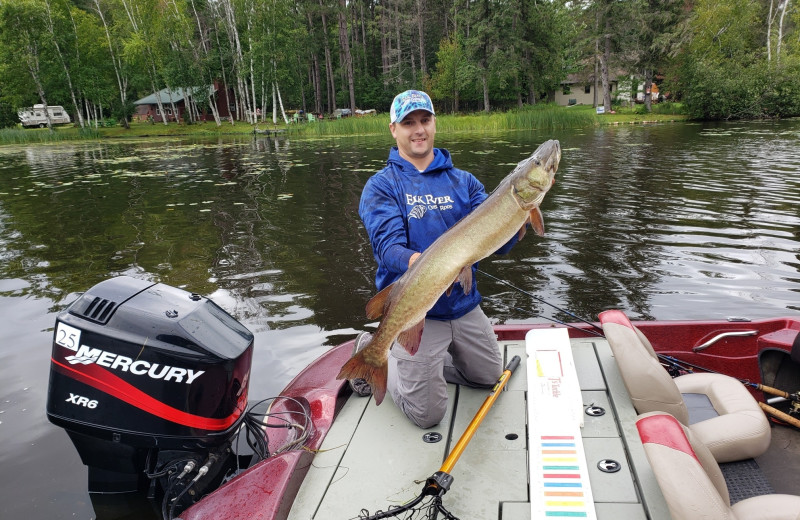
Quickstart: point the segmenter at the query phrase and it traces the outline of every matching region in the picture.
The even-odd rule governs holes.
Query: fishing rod
[[[478,272],[496,281],[506,285],[519,292],[526,295],[539,302],[548,305],[553,308],[578,320],[589,325],[594,329],[602,332],[602,328],[592,322],[578,316],[547,301],[542,298],[537,296],[514,285],[507,281],[490,274],[480,269],[477,269]]]
[[[737,379],[743,384],[769,394],[784,398],[792,402],[791,413],[800,410],[800,392],[791,393],[766,385],[751,382],[745,379]],[[694,373],[693,368],[716,374],[727,375],[714,370],[666,355],[658,354],[658,357],[664,361],[672,368],[682,370],[689,373]],[[758,401],[758,405],[764,412],[780,420],[797,428],[800,428],[800,419],[793,416],[763,402]]]
[[[593,334],[598,337],[604,338],[605,337],[603,333],[592,329],[586,329],[582,328],[570,323],[554,318],[546,316],[540,314],[538,317],[545,319],[560,325],[587,333]],[[511,307],[520,311],[525,312],[525,310],[517,307]]]
[[[746,379],[736,379],[740,382],[745,385],[775,396],[781,397],[796,403],[800,403],[800,393],[790,393],[776,388],[761,384],[752,382]],[[665,361],[672,366],[693,374],[692,367],[706,372],[723,375],[727,375],[717,371],[663,354],[658,354],[659,358]]]
[[[600,337],[604,337],[602,328],[529,292],[517,287],[509,282],[494,276],[477,268],[478,272],[517,291],[591,326],[594,330],[586,330],[553,318],[540,315],[541,317],[566,326],[593,333]],[[665,362],[671,375],[674,377],[680,374],[680,371],[693,373],[693,368],[716,374],[727,375],[702,366],[662,354],[657,354],[659,359]],[[792,411],[800,411],[800,392],[791,393],[762,384],[736,378],[739,382],[762,392],[789,400],[793,403]],[[800,420],[765,403],[759,402],[759,406],[767,413],[800,429]],[[516,309],[525,312],[523,309]]]
[[[365,511],[358,518],[362,520],[375,520],[396,517],[411,511],[409,518],[413,517],[419,509],[414,508],[427,497],[433,497],[429,504],[421,505],[422,509],[426,507],[430,510],[424,518],[436,519],[439,513],[443,513],[445,520],[459,520],[453,514],[446,509],[442,503],[442,497],[449,489],[454,479],[450,474],[453,468],[508,381],[521,362],[520,356],[514,356],[510,361],[497,381],[489,394],[447,457],[438,471],[428,478],[422,491],[417,497],[402,506],[392,507],[386,511],[379,511],[372,515]]]
[[[556,318],[549,317],[539,313],[536,317],[542,318],[563,326],[584,332],[592,334],[598,337],[606,337],[601,333],[591,329],[586,329],[567,322],[565,322]],[[517,310],[524,313],[529,313],[531,311],[514,306],[507,307],[511,309]],[[485,297],[491,299],[499,300],[499,298],[492,296]]]

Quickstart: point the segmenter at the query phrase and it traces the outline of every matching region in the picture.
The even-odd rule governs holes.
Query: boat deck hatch
[[[476,519],[529,520],[546,509],[554,513],[571,511],[571,517],[623,520],[669,519],[669,512],[646,459],[636,429],[619,425],[632,425],[636,415],[605,339],[571,339],[564,337],[579,384],[574,397],[580,421],[575,430],[583,459],[576,464],[557,461],[529,472],[536,463],[529,456],[528,446],[544,449],[528,436],[547,429],[536,428],[550,424],[547,417],[531,417],[528,395],[529,369],[531,346],[522,341],[501,341],[506,361],[519,354],[523,361],[451,472],[454,481],[442,500],[449,511],[463,520]],[[372,513],[405,503],[420,494],[425,480],[440,467],[449,452],[488,395],[488,390],[449,386],[449,411],[441,424],[423,431],[411,423],[388,398],[380,407],[372,399],[353,397],[346,403],[324,441],[296,497],[289,518],[297,520],[357,518],[362,508]],[[576,466],[581,466],[589,482],[589,492],[577,497],[573,488],[577,480],[568,476]],[[571,447],[547,446],[547,451],[567,450]],[[579,504],[583,497],[591,497],[592,504]],[[552,493],[543,493],[541,487],[546,484]],[[429,441],[441,436],[438,442]]]

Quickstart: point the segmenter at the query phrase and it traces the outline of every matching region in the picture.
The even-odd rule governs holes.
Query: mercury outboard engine
[[[47,407],[48,419],[67,431],[89,473],[89,493],[145,493],[170,518],[216,487],[238,462],[231,455],[231,444],[245,416],[254,335],[210,300],[199,295],[158,283],[122,276],[97,283],[56,318]]]

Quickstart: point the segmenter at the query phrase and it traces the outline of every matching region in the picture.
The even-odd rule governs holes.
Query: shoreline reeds
[[[12,128],[0,129],[0,145],[51,143],[80,140],[96,140],[120,138],[146,138],[205,137],[256,134],[256,129],[264,129],[293,137],[340,137],[370,135],[382,135],[388,133],[389,118],[387,114],[336,119],[326,118],[311,122],[273,125],[269,122],[254,126],[247,123],[223,124],[220,128],[212,123],[156,125],[149,123],[131,123],[129,130],[120,126],[92,128],[58,127],[52,130]],[[598,115],[592,106],[580,106],[564,107],[551,104],[540,104],[502,112],[463,114],[437,114],[437,131],[451,133],[487,133],[518,130],[560,130],[613,124],[655,122],[685,120],[686,116],[680,115],[678,109],[672,113],[643,113],[633,110],[621,110],[617,113]]]

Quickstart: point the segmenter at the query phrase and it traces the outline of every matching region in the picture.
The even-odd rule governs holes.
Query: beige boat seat
[[[695,520],[701,518],[705,520],[800,520],[800,496],[777,494],[762,495],[745,499],[731,505],[724,477],[714,457],[705,445],[696,438],[691,429],[684,427],[672,416],[663,412],[653,412],[639,416],[636,425],[647,456],[674,520]]]
[[[687,374],[672,378],[662,366],[654,349],[643,333],[631,323],[624,313],[618,310],[607,310],[599,315],[603,330],[616,359],[625,385],[639,414],[655,411],[668,412],[686,426],[708,447],[718,462],[728,462],[753,458],[763,454],[769,446],[771,433],[769,422],[755,399],[741,382],[726,375],[710,373]]]

